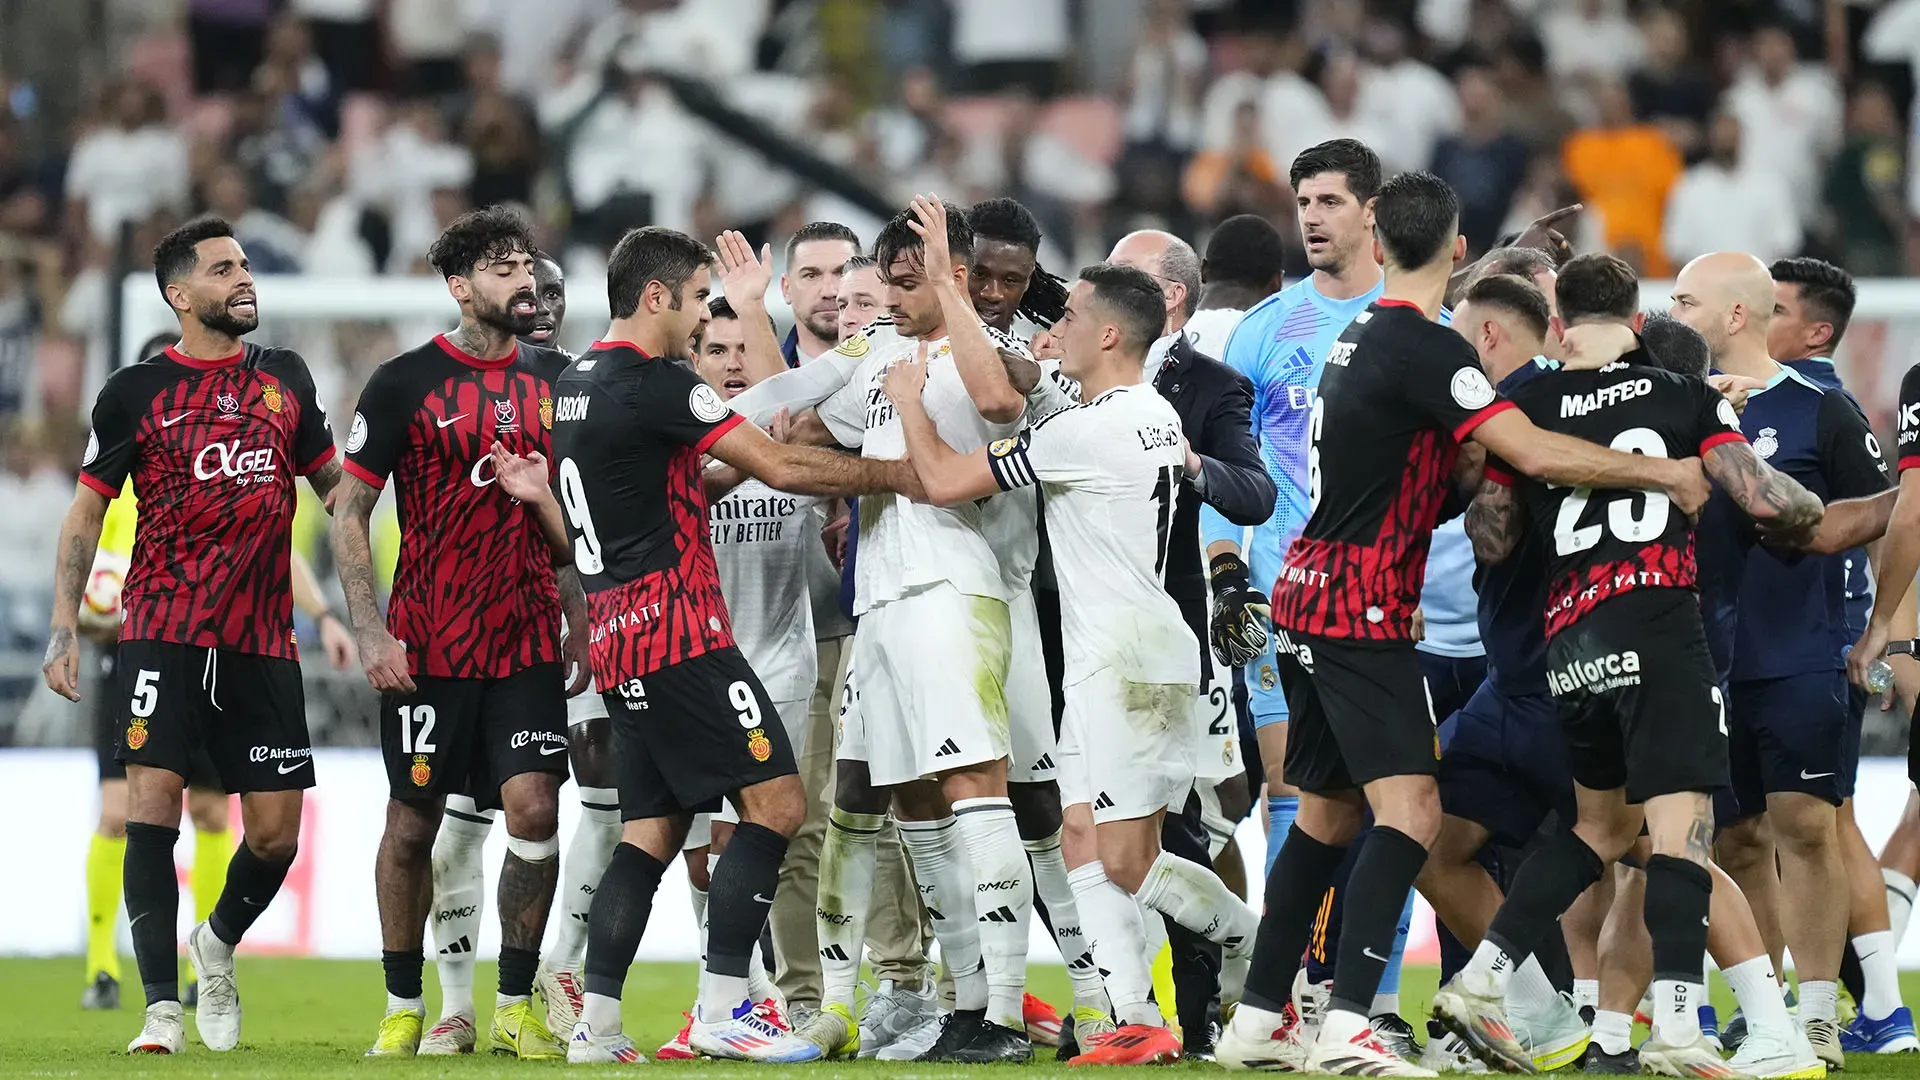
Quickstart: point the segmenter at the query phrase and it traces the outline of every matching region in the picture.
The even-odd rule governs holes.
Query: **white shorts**
[[[606,719],[609,715],[603,698],[596,683],[590,681],[589,687],[580,694],[567,699],[567,723],[569,727],[597,719]]]
[[[995,598],[964,594],[944,581],[870,610],[862,616],[855,640],[855,665],[859,674],[859,704],[870,776],[875,787],[891,787],[968,766],[1009,758],[1011,746],[1005,687],[1011,647],[1009,605]]]
[[[1131,683],[1108,667],[1066,688],[1062,731],[1057,753],[1062,805],[1090,804],[1095,823],[1144,818],[1165,809],[1181,809],[1192,786],[1191,747],[1191,705],[1195,691],[1191,685]]]
[[[1216,859],[1234,837],[1238,823],[1228,819],[1223,813],[1220,802],[1217,782],[1196,777],[1194,789],[1200,800],[1203,825],[1209,836],[1209,854]]]
[[[864,763],[867,761],[867,742],[865,726],[860,707],[860,697],[856,680],[856,662],[861,632],[856,628],[852,652],[847,661],[835,717],[835,759]]]
[[[1030,589],[1017,595],[1010,605],[1011,646],[1006,695],[1010,723],[1011,755],[1008,780],[1013,783],[1040,783],[1054,780],[1058,774],[1054,754],[1057,741],[1053,725],[1052,699],[1046,671],[1038,621],[1032,593]]]
[[[714,815],[706,813],[698,813],[694,816],[681,850],[688,851],[709,847],[711,843],[711,823]]]
[[[1232,705],[1230,672],[1222,668],[1207,648],[1203,664],[1210,677],[1195,698],[1193,721],[1193,764],[1197,780],[1217,782],[1243,773],[1245,767],[1239,751],[1237,719]]]

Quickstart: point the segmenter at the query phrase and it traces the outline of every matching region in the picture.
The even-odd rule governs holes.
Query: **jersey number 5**
[[[1663,492],[1604,492],[1603,498],[1606,509],[1605,521],[1582,526],[1582,521],[1594,492],[1588,487],[1573,488],[1562,501],[1556,518],[1554,538],[1557,555],[1567,556],[1593,548],[1599,543],[1605,531],[1611,531],[1617,539],[1630,543],[1646,543],[1658,538],[1667,530],[1670,516],[1670,500]],[[1610,447],[1614,450],[1664,458],[1669,456],[1665,443],[1654,430],[1642,427],[1623,431],[1612,440]],[[1638,514],[1634,513],[1633,502],[1636,498],[1645,500]]]
[[[564,458],[560,463],[558,472],[561,500],[569,523],[579,534],[574,545],[574,557],[576,570],[583,575],[597,575],[604,571],[601,545],[594,530],[579,469],[572,458]]]

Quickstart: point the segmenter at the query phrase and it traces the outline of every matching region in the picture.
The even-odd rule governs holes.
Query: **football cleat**
[[[1580,1013],[1565,995],[1558,995],[1548,1007],[1540,1009],[1516,1007],[1509,1012],[1509,1020],[1516,1040],[1524,1047],[1538,1070],[1542,1072],[1554,1071],[1576,1063],[1586,1051],[1590,1043],[1590,1027],[1581,1020]]]
[[[1814,1051],[1811,1044],[1797,1026],[1790,1025],[1780,1032],[1762,1029],[1750,1031],[1738,1050],[1726,1063],[1737,1076],[1755,1078],[1759,1080],[1819,1080],[1827,1075],[1827,1067]]]
[[[473,1053],[477,1044],[477,1031],[472,1018],[465,1015],[456,1013],[442,1018],[419,1040],[418,1054],[422,1056],[443,1056]]]
[[[1083,1053],[1071,1060],[1069,1065],[1149,1065],[1174,1062],[1181,1059],[1183,1047],[1179,1037],[1166,1027],[1130,1024],[1118,1028],[1113,1032],[1083,1040]]]
[[[575,1026],[567,1043],[565,1055],[568,1064],[639,1064],[644,1062],[644,1057],[629,1037],[622,1032],[601,1036],[593,1035],[583,1020]]]
[[[203,1043],[212,1051],[230,1051],[238,1045],[241,1030],[242,1010],[234,979],[233,948],[215,937],[208,923],[203,921],[192,929],[187,940],[187,953],[201,989],[196,1015],[196,1026]]]
[[[1399,1057],[1410,1062],[1420,1062],[1421,1048],[1409,1023],[1396,1013],[1385,1013],[1371,1018],[1369,1023],[1376,1037]]]
[[[1920,1051],[1920,1038],[1916,1037],[1915,1024],[1910,1010],[1903,1005],[1881,1020],[1869,1020],[1862,1011],[1840,1033],[1841,1047],[1847,1053],[1897,1054]]]
[[[522,1060],[534,1060],[564,1057],[567,1052],[546,1026],[543,1018],[528,998],[521,998],[495,1010],[490,1031],[490,1048],[494,1054],[512,1056]]]
[[[1438,1073],[1455,1072],[1459,1073],[1484,1074],[1488,1072],[1487,1066],[1473,1052],[1471,1046],[1436,1020],[1428,1020],[1427,1024],[1428,1038],[1419,1062],[1422,1067]]]
[[[120,1008],[120,985],[117,979],[101,970],[83,993],[81,1004],[83,1010],[113,1010]]]
[[[1708,1080],[1718,1080],[1738,1075],[1713,1047],[1703,1033],[1687,1044],[1668,1044],[1656,1033],[1640,1046],[1638,1053],[1640,1071],[1647,1074]]]
[[[143,1029],[128,1045],[127,1054],[179,1054],[185,1048],[184,1009],[178,1001],[160,1001],[146,1007]]]
[[[546,1007],[546,1025],[549,1032],[557,1034],[571,1031],[580,1018],[583,1001],[583,982],[578,972],[566,970],[541,971],[536,982],[537,990]]]
[[[1437,1074],[1413,1062],[1406,1061],[1380,1040],[1369,1026],[1345,1042],[1330,1042],[1323,1034],[1311,1049],[1304,1071],[1349,1076],[1366,1076],[1433,1077]]]
[[[390,1056],[401,1057],[414,1056],[418,1053],[422,1040],[423,1013],[413,1009],[396,1009],[385,1014],[380,1022],[374,1043],[366,1052],[366,1056]]]
[[[825,1004],[796,1034],[819,1048],[826,1059],[840,1060],[858,1057],[861,1046],[861,1039],[858,1025],[847,1006],[838,1002]]]
[[[1590,1043],[1582,1070],[1587,1075],[1640,1075],[1641,1069],[1637,1051],[1631,1047],[1619,1054],[1611,1054],[1605,1051],[1596,1043]]]
[[[918,1057],[912,1060],[924,1062],[953,1062],[957,1060],[954,1055],[973,1038],[977,1028],[986,1023],[983,1009],[977,1010],[957,1010],[941,1018],[941,1027],[933,1043]]]
[[[1807,1038],[1815,1052],[1831,1071],[1845,1068],[1844,1051],[1841,1044],[1840,1029],[1836,1020],[1803,1019],[1802,1023]]]
[[[919,1026],[879,1050],[874,1056],[875,1061],[919,1061],[935,1044],[946,1026],[942,1016],[935,1014],[922,1021]]]
[[[1303,1039],[1303,1023],[1295,1005],[1290,1002],[1277,1014],[1242,1004],[1235,1012],[1215,1046],[1215,1061],[1229,1070],[1305,1071],[1311,1050]]]
[[[1063,1023],[1061,1042],[1056,1050],[1055,1061],[1069,1063],[1083,1052],[1083,1048],[1091,1048],[1099,1039],[1116,1030],[1116,1024],[1113,1018],[1105,1012],[1093,1006],[1076,1006]]]
[[[936,990],[931,980],[926,980],[922,990],[908,990],[892,979],[883,979],[873,993],[868,996],[856,1019],[860,1038],[859,1057],[873,1058],[889,1046],[932,1021],[937,1029],[938,1005]]]
[[[1507,1020],[1502,996],[1478,994],[1466,986],[1461,975],[1457,975],[1435,993],[1432,1003],[1432,1016],[1468,1043],[1479,1057],[1491,1067],[1505,1071],[1530,1074],[1538,1071],[1532,1056],[1518,1041]]]
[[[672,1039],[662,1045],[655,1053],[656,1060],[691,1060],[698,1057],[691,1047],[690,1038],[693,1017],[691,1013],[683,1013],[686,1022]]]
[[[778,1011],[765,1002],[758,1004],[743,999],[726,1019],[716,1022],[704,1022],[695,1014],[689,1033],[689,1045],[696,1053],[717,1059],[792,1064],[818,1060],[824,1055],[819,1047],[787,1030]]]
[[[1031,1044],[1058,1047],[1061,1038],[1062,1020],[1057,1010],[1049,1003],[1027,992],[1023,999],[1023,1016],[1024,1028]]]
[[[983,1020],[975,1029],[970,1040],[955,1051],[952,1061],[962,1064],[1026,1063],[1032,1059],[1032,1047],[1026,1032]]]

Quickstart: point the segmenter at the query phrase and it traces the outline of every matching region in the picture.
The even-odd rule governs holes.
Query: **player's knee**
[[[1024,842],[1045,839],[1062,828],[1062,813],[1057,783],[1047,781],[1039,783],[1008,783],[1009,798],[1015,814],[1017,827]]]
[[[187,808],[196,830],[204,832],[225,832],[230,826],[230,807],[228,797],[223,793],[206,789],[190,788],[188,793]]]
[[[1835,807],[1823,800],[1808,796],[1800,796],[1792,799],[1775,798],[1770,801],[1769,815],[1775,844],[1786,854],[1801,856],[1837,849],[1838,832]]]
[[[687,870],[690,885],[697,891],[706,892],[710,887],[710,878],[708,867],[710,848],[704,847],[689,849],[683,852],[683,861]]]
[[[298,852],[298,827],[291,830],[274,830],[260,835],[249,829],[245,838],[246,847],[260,860],[270,863],[290,863]]]
[[[848,813],[869,814],[884,814],[888,807],[888,793],[872,787],[867,766],[862,762],[839,760],[835,767],[835,806]]]
[[[1720,830],[1714,845],[1716,861],[1733,873],[1738,873],[1772,858],[1772,843],[1764,828],[1765,822],[1756,815],[1729,824]]]
[[[742,822],[751,822],[791,840],[805,820],[805,797],[797,776],[789,775],[744,789],[735,797]]]
[[[610,744],[610,722],[605,718],[595,718],[571,726],[569,730],[569,758],[576,782],[583,787],[616,787]]]
[[[516,810],[508,807],[505,814],[509,838],[517,838],[529,842],[552,843],[557,835],[557,807],[533,802]]]
[[[1136,850],[1111,850],[1103,848],[1101,852],[1103,865],[1107,879],[1131,894],[1136,894],[1142,887],[1148,871],[1152,865],[1157,852],[1146,853]]]
[[[110,815],[103,809],[96,827],[97,835],[110,840],[119,840],[125,838],[127,820],[123,808],[117,813]]]

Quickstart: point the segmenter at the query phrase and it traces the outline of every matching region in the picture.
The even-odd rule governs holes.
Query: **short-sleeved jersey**
[[[812,549],[824,549],[815,512],[818,497],[787,494],[750,478],[708,507],[710,537],[736,643],[772,698],[778,702],[808,698],[813,690],[818,667],[812,591],[809,581]]]
[[[440,678],[500,678],[559,657],[559,602],[550,551],[534,514],[495,485],[490,454],[496,439],[514,453],[551,455],[555,381],[566,359],[556,351],[522,345],[500,360],[483,360],[463,352],[443,335],[381,364],[362,391],[347,444],[346,470],[377,489],[394,477],[402,540],[388,612],[389,631],[407,646],[410,673]]]
[[[1820,671],[1838,671],[1844,666],[1842,650],[1855,640],[1847,619],[1845,555],[1780,554],[1758,544],[1748,554],[1741,582],[1731,677],[1737,680],[1771,678]],[[1889,486],[1887,469],[1865,416],[1844,392],[1824,390],[1784,365],[1765,387],[1750,394],[1739,422],[1757,456],[1796,480],[1824,502],[1872,495]]]
[[[1261,454],[1277,490],[1274,511],[1267,521],[1253,529],[1248,565],[1264,568],[1277,566],[1312,511],[1314,463],[1311,459],[1312,430],[1319,418],[1314,401],[1328,353],[1354,319],[1384,292],[1384,280],[1363,295],[1345,300],[1328,299],[1316,289],[1311,277],[1299,281],[1250,308],[1235,326],[1219,359],[1250,379],[1254,388],[1253,420]],[[1241,541],[1242,529],[1203,509],[1202,526],[1205,541]]]
[[[1875,585],[1870,558],[1864,548],[1853,548],[1841,554],[1845,577],[1847,626],[1850,640],[1857,640],[1866,627],[1874,601]],[[1823,390],[1842,392],[1859,409],[1858,401],[1846,390],[1833,361],[1824,357],[1813,357],[1785,362],[1787,366]]]
[[[992,474],[1003,491],[1040,484],[1055,575],[1060,589],[1065,686],[1109,668],[1130,682],[1198,685],[1198,645],[1164,584],[1174,507],[1186,455],[1178,413],[1149,384],[1118,386],[1087,402],[1054,413],[1016,437],[995,441],[987,451]]]
[[[1319,460],[1320,496],[1300,536],[1290,547],[1272,591],[1274,622],[1282,628],[1315,636],[1385,641],[1410,641],[1412,613],[1419,603],[1430,540],[1463,439],[1488,418],[1513,406],[1498,396],[1472,347],[1460,335],[1427,318],[1413,304],[1383,299],[1362,312],[1328,352],[1317,395],[1321,414],[1310,454]]]
[[[1477,621],[1488,664],[1488,678],[1508,696],[1547,694],[1546,669],[1546,644],[1543,628],[1543,613],[1548,600],[1544,540],[1534,529],[1523,529],[1515,547],[1503,561],[1479,566],[1472,579],[1477,595]],[[1521,387],[1536,379],[1550,378],[1558,363],[1538,357],[1510,374],[1497,385],[1501,394],[1511,399]]]
[[[1693,589],[1696,578],[1692,523],[1661,492],[1565,487],[1514,476],[1502,463],[1489,461],[1487,479],[1515,484],[1533,530],[1545,538],[1548,579],[1544,634],[1550,639],[1614,596],[1652,588]],[[1745,441],[1732,405],[1703,381],[1645,365],[1618,362],[1596,371],[1565,372],[1529,381],[1515,390],[1512,400],[1539,426],[1620,451],[1672,458],[1702,455],[1725,443]]]
[[[125,561],[131,558],[137,526],[137,500],[130,479],[111,502],[103,519],[97,551]]]
[[[118,495],[129,477],[143,504],[123,597],[122,640],[152,640],[296,659],[289,566],[296,475],[307,475],[330,460],[336,449],[304,359],[288,350],[246,344],[231,357],[210,361],[188,357],[173,348],[110,375],[96,402],[80,480],[109,499]]]
[[[965,594],[1011,600],[1011,591],[1000,563],[1004,553],[1032,567],[1032,552],[997,553],[986,532],[999,498],[944,508],[920,504],[895,494],[864,495],[859,501],[859,550],[855,568],[856,616],[931,583],[946,582]],[[859,354],[859,363],[845,384],[819,403],[817,413],[841,445],[859,448],[866,459],[898,459],[907,456],[904,429],[881,384],[885,372],[895,361],[914,357],[921,341],[899,335],[885,317],[841,345],[837,352]],[[957,453],[969,454],[995,440],[1016,435],[1022,422],[992,423],[981,416],[962,381],[947,339],[928,340],[927,382],[921,399],[942,440]],[[1019,341],[988,328],[997,345],[1025,354]],[[1013,497],[1031,504],[1032,496],[1022,493]]]
[[[736,644],[710,536],[709,503],[702,484],[701,455],[743,419],[687,366],[650,356],[628,342],[598,342],[570,365],[556,383],[555,482],[591,615],[590,644],[594,677],[601,688],[612,689],[671,665]]]
[[[1902,379],[1897,420],[1897,441],[1896,468],[1900,474],[1911,468],[1920,467],[1920,363],[1909,368]]]

